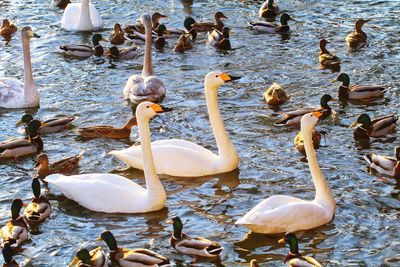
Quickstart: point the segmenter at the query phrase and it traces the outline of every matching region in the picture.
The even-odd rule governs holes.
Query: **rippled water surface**
[[[379,105],[359,106],[334,103],[332,107],[338,114],[339,120],[322,122],[317,128],[328,133],[316,155],[337,201],[337,211],[333,223],[305,232],[300,240],[300,250],[329,266],[400,266],[400,212],[399,181],[392,179],[383,180],[366,172],[362,155],[371,151],[390,155],[397,142],[398,133],[382,139],[374,139],[368,144],[356,142],[348,126],[358,114],[365,111],[374,116],[398,112],[400,47],[399,43],[400,1],[301,1],[291,0],[278,2],[280,6],[298,20],[290,23],[293,32],[286,38],[276,35],[256,35],[246,27],[246,22],[257,17],[259,3],[252,1],[103,1],[93,1],[105,21],[101,32],[108,36],[114,23],[134,22],[142,12],[160,11],[169,16],[166,25],[180,27],[184,18],[189,12],[197,20],[211,19],[216,10],[222,10],[229,18],[226,24],[232,27],[231,41],[236,50],[221,53],[205,45],[205,35],[199,37],[193,50],[184,54],[172,53],[173,42],[162,52],[154,52],[155,73],[165,82],[168,91],[165,104],[174,108],[173,112],[160,115],[151,122],[153,140],[176,138],[191,140],[215,151],[216,146],[208,121],[202,83],[205,74],[215,69],[242,76],[242,80],[220,87],[220,107],[226,126],[241,158],[239,170],[227,174],[195,179],[161,177],[168,194],[167,208],[153,213],[137,215],[112,215],[95,213],[85,209],[52,190],[48,193],[53,209],[50,219],[32,232],[31,240],[15,259],[21,263],[30,258],[29,266],[66,266],[79,246],[97,246],[95,239],[105,228],[112,230],[121,246],[133,248],[145,246],[170,257],[180,266],[188,265],[194,259],[175,253],[166,242],[172,227],[164,222],[172,215],[179,215],[187,222],[184,229],[189,233],[221,241],[225,249],[220,259],[215,262],[200,261],[197,266],[246,266],[253,257],[266,266],[281,266],[289,248],[276,244],[279,236],[247,235],[247,229],[233,225],[235,221],[255,205],[272,194],[285,194],[308,199],[313,199],[314,190],[307,163],[291,144],[297,130],[275,127],[273,123],[281,112],[299,107],[317,105],[323,92],[336,95],[337,85],[329,82],[338,74],[319,69],[317,57],[319,38],[327,38],[331,43],[328,48],[336,52],[342,60],[342,70],[350,74],[352,82],[383,84],[387,86],[386,100]],[[34,77],[41,96],[41,108],[30,111],[40,118],[49,118],[56,115],[71,114],[76,116],[75,127],[97,124],[123,125],[131,114],[131,109],[123,105],[122,90],[128,77],[141,71],[142,57],[127,62],[111,62],[105,59],[80,60],[65,58],[58,52],[58,45],[87,42],[91,35],[67,32],[59,28],[62,11],[51,7],[50,0],[0,0],[0,20],[7,16],[20,26],[29,25],[42,37],[31,41]],[[138,137],[135,129],[129,141],[79,140],[73,130],[44,137],[45,149],[52,161],[85,151],[80,173],[113,172],[125,168],[124,164],[106,154],[109,150],[125,148],[136,141]],[[0,161],[0,223],[4,224],[10,217],[9,208],[13,197],[29,200],[33,158],[27,157],[19,165],[13,161]],[[9,44],[0,42],[0,76],[24,77],[19,32]],[[369,45],[356,52],[347,51],[344,39],[358,17],[372,18],[365,28],[370,40]],[[278,110],[272,110],[262,100],[263,91],[274,81],[283,85],[291,96],[290,101]],[[0,110],[0,124],[1,140],[23,135],[14,127],[24,110]],[[121,173],[144,186],[143,173],[130,169]]]

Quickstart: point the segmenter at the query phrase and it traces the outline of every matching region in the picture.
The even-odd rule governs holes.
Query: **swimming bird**
[[[12,216],[10,221],[7,222],[5,226],[3,226],[0,230],[1,243],[9,242],[9,243],[12,248],[16,248],[28,240],[29,236],[28,227],[24,219],[20,214],[20,211],[22,207],[26,206],[21,199],[14,199],[11,205],[11,212]]]
[[[192,40],[195,41],[197,34],[196,30],[194,29],[192,25],[196,22],[195,21],[192,16],[191,18],[190,16],[186,18],[185,17],[184,24],[185,30],[168,27],[168,34],[164,36],[167,38],[176,37],[174,38],[179,38],[182,36],[180,35],[185,35],[189,34],[192,36]]]
[[[123,127],[119,128],[104,125],[84,127],[78,129],[78,132],[81,137],[86,138],[101,138],[122,139],[126,139],[130,137],[132,127],[137,126],[137,118],[134,116],[129,119],[129,120]]]
[[[208,21],[206,22],[195,22],[191,25],[193,29],[197,32],[207,32],[211,31],[215,29],[221,32],[224,26],[223,21],[224,20],[228,18],[221,12],[219,11],[214,15],[215,21],[215,22]]]
[[[215,137],[218,149],[218,154],[215,153],[204,147],[189,141],[178,139],[160,140],[152,142],[151,146],[154,153],[155,163],[157,173],[174,176],[187,177],[195,177],[227,172],[237,169],[239,160],[239,156],[235,147],[229,138],[229,136],[225,129],[218,106],[218,88],[222,85],[228,82],[239,79],[239,77],[231,76],[225,73],[217,72],[210,72],[205,76],[204,85],[207,107],[212,129]],[[126,149],[118,151],[115,150],[107,153],[118,158],[130,166],[137,169],[143,169],[145,166],[142,161],[142,156],[141,147],[134,145]]]
[[[280,85],[274,82],[266,91],[263,96],[267,104],[275,106],[284,104],[289,98],[289,97],[284,90]]]
[[[33,32],[29,26],[26,26],[21,29],[21,36],[23,52],[24,61],[24,81],[23,83],[13,78],[5,77],[0,77],[0,108],[29,108],[38,107],[40,102],[40,97],[35,85],[33,78],[32,71],[30,51],[30,38],[39,38],[39,36]]]
[[[18,29],[16,25],[11,22],[10,20],[6,19],[4,19],[2,23],[2,25],[0,29],[0,34],[3,38],[7,39],[11,38],[12,35],[17,32]]]
[[[252,259],[250,262],[250,263],[249,267],[259,267],[259,265],[256,259]]]
[[[356,48],[365,45],[367,41],[367,36],[365,32],[363,31],[362,30],[362,26],[370,20],[358,19],[356,22],[355,26],[355,30],[347,35],[346,37],[346,41],[349,47],[354,48]]]
[[[57,173],[65,175],[70,175],[74,173],[77,169],[79,165],[80,159],[82,158],[83,152],[78,155],[73,156],[66,158],[60,160],[51,164],[50,165],[49,160],[47,154],[43,153],[38,156],[37,161],[33,168],[37,170],[38,176],[43,179],[47,177],[48,175]]]
[[[4,260],[3,267],[19,267],[19,264],[15,261],[13,257],[13,253],[10,244],[10,242],[4,242],[2,245],[2,253]]]
[[[182,53],[193,48],[193,39],[192,35],[188,34],[183,34],[179,37],[178,42],[173,49],[174,52],[178,52]]]
[[[83,58],[87,58],[92,56],[93,55],[94,55],[98,57],[102,56],[104,53],[104,48],[101,46],[100,41],[108,42],[108,40],[104,38],[103,38],[101,34],[93,34],[92,39],[93,47],[89,45],[82,44],[74,45],[66,45],[60,46],[60,49],[64,51],[66,55],[71,56]]]
[[[56,133],[61,131],[70,127],[73,120],[75,120],[75,116],[67,116],[65,117],[57,117],[41,122],[41,125],[39,129],[38,128],[38,133],[41,135],[52,133]],[[29,113],[25,113],[21,118],[16,124],[18,126],[23,124],[25,127],[26,134],[28,135],[28,131],[27,126],[29,122],[33,120],[33,116]]]
[[[222,32],[218,30],[214,29],[211,33],[209,31],[208,36],[208,44],[215,47],[219,49],[226,50],[232,50],[231,45],[229,37],[229,33],[230,29],[228,27],[224,27],[222,30]]]
[[[81,3],[74,3],[68,4],[64,11],[61,22],[61,28],[70,31],[92,31],[96,28],[101,28],[103,23],[101,17],[94,5],[89,3],[89,0],[81,0]]]
[[[128,25],[124,27],[124,31],[131,34],[135,32],[139,32],[140,33],[145,34],[145,27],[143,23],[141,21],[140,23],[133,25]],[[160,24],[160,19],[163,19],[168,18],[168,17],[158,12],[156,12],[152,14],[151,19],[151,26],[153,31],[157,31],[156,30]]]
[[[256,233],[272,234],[305,230],[311,229],[328,223],[333,220],[335,212],[336,203],[329,186],[320,169],[312,142],[312,131],[315,125],[324,114],[317,111],[316,112],[308,113],[303,116],[301,120],[301,130],[303,135],[306,154],[311,174],[315,187],[316,192],[314,200],[308,201],[290,196],[280,195],[274,195],[262,201],[254,207],[242,217],[235,222],[235,224],[244,226]]]
[[[369,167],[373,169],[382,174],[383,174],[397,178],[398,177],[400,177],[400,146],[396,146],[394,150],[394,153],[395,157],[393,157],[383,156],[372,153],[364,155],[364,159],[366,160],[369,165]]]
[[[53,6],[61,8],[62,9],[64,9],[68,6],[67,5],[71,3],[71,0],[52,0],[52,2]]]
[[[289,16],[287,13],[283,13],[280,17],[280,21],[281,25],[275,23],[262,21],[251,21],[249,24],[251,28],[257,32],[264,32],[269,33],[284,34],[288,33],[290,30],[288,23],[289,20],[295,20]]]
[[[165,35],[169,33],[165,25],[164,24],[160,24],[154,31],[156,34],[156,36],[153,36],[153,41],[157,50],[162,50],[165,46],[167,43],[165,39]],[[146,35],[135,31],[133,34],[128,36],[129,39],[130,37],[132,42],[139,45],[147,43],[146,42]]]
[[[393,114],[381,117],[375,118],[371,120],[368,114],[364,113],[359,115],[357,119],[350,127],[354,127],[354,138],[384,137],[386,134],[391,133],[396,129],[396,123],[398,119],[398,116]]]
[[[281,13],[280,10],[278,6],[274,1],[275,0],[266,0],[260,8],[259,11],[259,17],[265,18],[266,20],[270,22],[274,21],[276,16],[277,16]]]
[[[301,130],[296,136],[294,140],[294,144],[296,149],[301,153],[305,155],[305,150],[303,136]],[[316,129],[313,129],[312,134],[312,141],[314,149],[318,149],[320,145],[321,135]]]
[[[41,187],[40,183],[39,178],[32,178],[32,189],[34,196],[29,204],[25,208],[23,214],[25,218],[29,225],[35,225],[44,222],[50,215],[51,211],[51,207],[50,203],[46,197],[41,194]]]
[[[124,31],[122,29],[120,24],[118,23],[117,22],[114,26],[113,32],[111,34],[109,38],[110,43],[115,45],[119,45],[124,43],[126,39]]]
[[[335,70],[341,69],[340,68],[340,59],[335,55],[329,52],[326,48],[326,46],[329,42],[324,39],[321,39],[320,42],[320,48],[319,61],[322,67],[325,68],[329,68]]]
[[[134,58],[138,56],[138,53],[139,49],[136,45],[132,45],[129,47],[123,48],[119,48],[116,46],[112,46],[107,50],[106,55],[107,56],[113,59],[124,60],[129,60]]]
[[[105,267],[109,266],[106,260],[106,258],[105,253],[101,247],[97,247],[89,252],[88,250],[84,248],[79,250],[76,254],[75,258],[73,260],[68,266],[81,267]]]

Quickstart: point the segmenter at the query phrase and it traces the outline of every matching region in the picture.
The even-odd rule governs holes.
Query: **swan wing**
[[[21,82],[15,79],[11,78],[0,78],[0,107],[7,108],[15,108],[22,107],[23,103],[24,95],[24,84]]]
[[[102,27],[103,23],[102,19],[99,13],[96,8],[93,4],[89,4],[89,8],[90,16],[92,24],[95,28],[99,28]]]
[[[71,3],[65,8],[61,22],[61,27],[67,30],[74,30],[76,29],[79,22],[81,7],[81,3]]]

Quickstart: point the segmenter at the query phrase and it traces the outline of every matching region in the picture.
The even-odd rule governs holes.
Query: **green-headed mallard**
[[[395,147],[394,152],[395,157],[393,157],[383,156],[372,153],[364,155],[364,159],[371,165],[369,167],[373,169],[382,174],[383,174],[395,177],[400,177],[400,146],[396,146],[398,147]]]
[[[20,216],[20,211],[23,206],[26,206],[21,199],[14,199],[11,205],[11,213],[12,217],[10,221],[7,222],[5,226],[3,226],[0,230],[1,244],[8,241],[13,248],[20,246],[23,243],[27,241],[29,237],[28,228],[27,224],[22,216]]]
[[[68,6],[67,5],[71,3],[71,0],[52,0],[52,2],[53,6],[61,8],[62,9],[64,9]]]
[[[10,38],[18,29],[15,24],[14,24],[7,19],[4,19],[2,25],[0,29],[0,35],[4,38]]]
[[[267,104],[276,106],[284,104],[289,98],[289,97],[284,90],[280,85],[274,82],[266,91],[263,96]]]
[[[229,33],[230,29],[228,27],[224,27],[222,30],[222,31],[215,29],[211,32],[208,33],[208,44],[215,47],[219,49],[226,50],[231,50],[231,44],[229,38]]]
[[[106,55],[107,56],[113,59],[126,60],[132,59],[136,57],[137,57],[139,49],[136,45],[132,45],[129,47],[123,48],[119,48],[116,46],[112,46],[107,50]]]
[[[296,235],[293,233],[286,233],[284,237],[277,242],[281,244],[285,243],[289,244],[290,250],[284,261],[289,267],[321,267],[323,266],[314,259],[314,258],[307,256],[303,256],[299,253],[298,248],[298,241]]]
[[[43,142],[41,138],[38,134],[38,130],[41,125],[44,125],[40,121],[36,120],[31,120],[33,121],[29,122],[27,127],[28,131],[28,135],[29,139],[13,139],[2,142],[0,142],[0,158],[16,158],[22,156],[33,154],[39,152],[43,150]]]
[[[305,153],[304,142],[302,132],[300,131],[296,136],[294,140],[294,144],[296,149],[301,153],[305,155]],[[312,142],[315,149],[318,149],[320,145],[321,134],[315,129],[313,129],[312,134]]]
[[[92,56],[93,55],[100,57],[104,54],[104,48],[101,46],[100,41],[108,42],[108,40],[104,38],[103,38],[101,34],[94,34],[92,37],[93,47],[89,45],[80,44],[78,45],[68,45],[60,46],[61,50],[65,51],[65,55],[83,58],[87,58]]]
[[[109,248],[109,256],[112,262],[116,263],[119,267],[131,267],[136,266],[147,267],[169,266],[169,259],[159,254],[147,249],[131,249],[121,248],[117,246],[117,243],[113,235],[110,231],[106,230],[101,235],[97,240],[104,240]]]
[[[74,116],[68,116],[64,117],[57,117],[41,122],[42,124],[38,130],[38,134],[42,135],[50,133],[54,133],[59,132],[70,127],[72,121],[76,119],[75,118]],[[28,135],[28,131],[27,126],[29,122],[33,120],[33,116],[26,112],[16,124],[18,126],[22,124],[25,126],[25,130],[27,135]]]
[[[168,27],[168,31],[169,33],[165,36],[169,38],[172,37],[177,37],[175,38],[181,37],[181,35],[191,34],[193,42],[195,40],[197,36],[197,32],[196,31],[193,27],[192,25],[196,22],[195,21],[192,17],[188,16],[190,17],[185,18],[184,23],[185,30],[184,30],[173,28]]]
[[[256,31],[259,32],[273,33],[282,34],[288,33],[290,30],[288,23],[289,20],[295,20],[289,16],[287,13],[283,13],[280,17],[280,21],[281,25],[275,23],[262,21],[253,21],[249,23],[250,27]]]
[[[353,100],[370,101],[374,100],[378,98],[384,98],[384,91],[387,89],[382,86],[372,85],[366,85],[362,86],[358,85],[352,85],[350,88],[350,79],[347,73],[340,73],[337,78],[332,81],[333,82],[337,81],[341,81],[343,85],[339,85],[338,92],[339,99],[344,100]]]
[[[51,210],[50,201],[49,203],[48,199],[41,194],[41,187],[40,183],[39,178],[33,178],[32,181],[32,189],[34,196],[31,201],[25,208],[23,214],[29,224],[32,225],[38,224],[46,220],[46,218],[50,216]]]
[[[296,127],[300,126],[300,122],[303,115],[316,111],[323,113],[323,115],[321,119],[325,118],[331,114],[331,109],[329,105],[328,104],[329,101],[333,101],[337,100],[333,98],[329,95],[325,94],[321,97],[320,102],[320,107],[318,108],[308,108],[300,109],[288,112],[284,114],[284,118],[276,122],[275,125],[279,125],[280,126],[284,125],[289,126],[296,126]]]
[[[263,3],[259,10],[259,17],[265,18],[268,21],[274,21],[276,16],[280,14],[280,10],[278,6],[275,2],[274,4],[274,0],[268,0]]]
[[[12,253],[13,253],[11,247],[10,242],[4,242],[2,245],[2,252],[4,260],[4,264],[1,266],[6,267],[19,267],[18,263],[14,260]]]
[[[362,26],[367,22],[371,20],[358,19],[356,22],[355,26],[355,30],[347,35],[346,37],[346,41],[349,47],[355,48],[364,45],[367,41],[367,37],[366,33],[362,31]]]
[[[193,39],[192,35],[188,34],[183,34],[179,37],[178,42],[173,49],[174,52],[178,52],[182,53],[187,50],[189,50],[193,48]]]
[[[139,22],[138,24],[132,25],[128,25],[124,27],[124,31],[127,33],[132,34],[135,32],[139,32],[140,33],[145,34],[145,28],[143,24]],[[160,24],[160,19],[168,18],[167,16],[163,15],[158,12],[156,12],[152,14],[151,20],[152,26],[152,30],[156,31],[156,30]]]
[[[129,120],[124,126],[120,128],[115,128],[117,127],[103,125],[95,126],[83,127],[78,129],[78,132],[81,137],[86,138],[101,138],[122,139],[126,139],[130,137],[132,127],[137,126],[137,120],[136,116],[132,116]]]
[[[350,127],[355,127],[354,132],[354,137],[358,138],[381,137],[389,133],[392,133],[396,128],[396,123],[398,119],[397,115],[394,114],[376,118],[375,117],[372,121],[368,114],[364,113],[359,115],[357,119]]]
[[[213,30],[216,29],[221,32],[224,26],[224,25],[222,21],[223,20],[228,18],[221,12],[218,12],[214,14],[215,22],[210,22],[212,21],[206,22],[194,22],[192,25],[193,29],[197,32],[208,32]]]
[[[67,266],[82,267],[104,267],[108,266],[106,259],[105,253],[101,247],[97,247],[97,248],[90,251],[90,252],[86,249],[81,249],[77,252],[75,257],[71,263]]]
[[[126,40],[124,31],[122,29],[120,24],[116,23],[114,26],[113,32],[111,34],[109,38],[110,43],[115,45],[119,45],[124,43],[125,41]]]
[[[37,163],[33,166],[38,169],[38,174],[39,178],[46,178],[48,175],[58,173],[66,175],[70,175],[74,173],[78,167],[79,166],[79,162],[83,154],[83,153],[63,159],[60,160],[51,164],[49,164],[49,160],[47,154],[43,153],[38,156]]]
[[[220,244],[201,237],[191,237],[186,234],[182,232],[183,226],[181,219],[177,216],[174,217],[166,222],[173,225],[173,232],[170,238],[170,244],[177,250],[184,254],[206,257],[216,257],[222,252],[223,248]]]
[[[322,67],[324,68],[328,68],[336,70],[340,69],[340,59],[335,55],[329,52],[326,48],[326,46],[329,42],[324,39],[321,39],[320,42],[320,48],[319,61]]]

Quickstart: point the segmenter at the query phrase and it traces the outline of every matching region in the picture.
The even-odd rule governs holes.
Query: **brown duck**
[[[2,25],[2,27],[0,29],[0,35],[5,38],[10,38],[16,31],[17,33],[17,28],[15,24],[11,23],[10,20],[6,19],[4,19]]]
[[[324,39],[321,39],[320,42],[320,48],[319,61],[322,67],[324,68],[328,68],[336,70],[339,70],[340,68],[340,59],[335,55],[329,52],[326,48],[326,46],[329,42]]]
[[[183,34],[179,37],[178,42],[173,49],[174,52],[179,52],[181,53],[187,50],[189,50],[193,48],[193,38],[191,34]]]
[[[70,175],[74,173],[77,168],[78,168],[79,162],[83,154],[84,153],[82,153],[78,155],[59,160],[59,161],[50,164],[49,161],[47,154],[42,153],[38,157],[37,163],[34,165],[34,169],[38,168],[38,175],[39,177],[44,179],[46,177],[51,174],[58,173],[66,175]]]
[[[365,45],[367,41],[367,37],[366,33],[362,31],[362,26],[370,20],[358,19],[355,25],[355,30],[347,35],[346,37],[346,41],[349,47],[355,48],[361,46]]]
[[[93,126],[80,128],[79,127],[78,132],[82,138],[101,138],[122,139],[126,139],[130,137],[132,127],[137,126],[137,122],[136,117],[132,117],[122,128],[114,128],[116,127],[102,125],[98,126]]]
[[[211,31],[215,29],[221,32],[224,27],[222,20],[228,18],[221,12],[217,12],[214,17],[215,18],[215,22],[196,22],[192,24],[193,29],[197,32],[207,32]]]
[[[127,25],[124,29],[125,32],[131,34],[133,34],[135,31],[141,33],[141,34],[145,34],[145,28],[143,24],[139,23],[140,24],[131,25]],[[160,19],[167,18],[168,18],[167,16],[163,15],[158,12],[154,12],[152,16],[152,30],[155,32],[160,24]]]
[[[124,43],[125,41],[126,40],[124,31],[122,29],[120,24],[116,23],[114,26],[113,32],[111,34],[109,38],[110,43],[115,45],[119,45]]]

